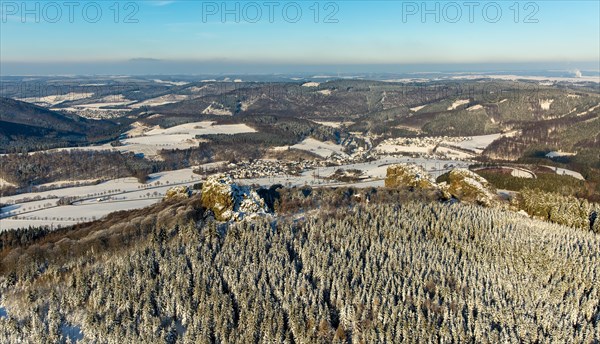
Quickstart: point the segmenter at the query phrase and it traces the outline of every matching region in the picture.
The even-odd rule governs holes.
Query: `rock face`
[[[441,186],[445,191],[461,201],[475,203],[486,206],[492,206],[496,200],[496,191],[493,186],[491,186],[487,180],[470,170],[458,168],[449,172],[447,185]]]
[[[166,201],[171,200],[182,200],[186,199],[190,197],[192,193],[188,186],[178,186],[177,187],[173,187],[167,190],[165,194],[164,200]]]
[[[257,193],[246,186],[237,186],[230,177],[225,175],[215,175],[208,178],[203,184],[201,197],[203,206],[213,211],[215,218],[219,221],[240,220],[246,217],[253,217],[258,215],[267,213],[268,209],[264,201]]]
[[[385,187],[410,187],[422,189],[435,189],[436,185],[429,174],[424,169],[417,165],[401,164],[388,166],[385,182]]]

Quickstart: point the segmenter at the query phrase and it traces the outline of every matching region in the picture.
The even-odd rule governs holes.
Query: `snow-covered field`
[[[94,185],[66,188],[36,193],[21,194],[2,198],[2,203],[10,204],[0,210],[0,232],[2,231],[21,227],[47,225],[56,227],[94,220],[116,211],[141,208],[159,202],[168,189],[174,185],[184,184],[189,185],[198,182],[201,178],[193,173],[191,168],[152,174],[147,184],[139,184],[135,178],[121,178]],[[77,197],[84,200],[71,205],[57,206],[57,202],[62,197]],[[41,200],[26,202],[36,197],[45,198]]]
[[[186,134],[193,137],[197,135],[224,134],[252,133],[257,131],[245,124],[215,125],[214,122],[208,121],[203,122],[198,122],[188,123],[164,129],[160,128],[155,128],[147,132],[146,135],[156,137],[156,136],[180,134]]]
[[[473,158],[476,154],[470,154],[466,152],[460,150],[454,149],[447,147],[439,146],[436,151],[437,153],[444,154],[449,158],[458,159],[469,159]]]
[[[189,96],[185,95],[171,94],[145,100],[141,102],[130,105],[129,107],[135,109],[146,106],[150,107],[154,106],[158,106],[168,104],[179,102],[185,100],[189,98]]]
[[[71,92],[66,94],[52,95],[47,96],[43,97],[34,97],[18,99],[19,100],[44,106],[53,106],[66,101],[73,101],[88,98],[93,96],[93,93],[79,93]]]
[[[555,167],[549,166],[544,166],[554,171],[556,174],[570,176],[579,180],[585,180],[585,178],[578,172],[562,168]]]
[[[249,133],[256,132],[256,130],[244,124],[220,125],[214,125],[214,122],[207,121],[201,122],[188,123],[165,129],[158,127],[149,128],[143,125],[138,122],[134,123],[132,129],[125,133],[128,138],[121,140],[122,146],[113,147],[109,144],[95,146],[63,148],[50,150],[48,152],[61,151],[83,150],[88,151],[101,151],[105,150],[125,152],[132,152],[138,154],[142,154],[146,157],[151,158],[157,158],[159,152],[163,149],[185,149],[195,147],[201,142],[206,142],[201,138],[196,138],[197,134],[199,136],[214,134],[230,134]]]
[[[335,154],[343,156],[347,156],[347,154],[343,152],[343,146],[329,142],[323,142],[312,138],[308,138],[303,141],[295,145],[291,146],[291,148],[303,150],[311,152],[325,158]]]
[[[478,154],[481,154],[485,148],[491,144],[494,141],[502,137],[502,134],[489,134],[491,135],[486,135],[467,137],[466,140],[459,142],[444,141],[444,145],[452,146],[474,152]]]
[[[321,84],[317,82],[307,82],[302,85],[304,87],[317,87]]]

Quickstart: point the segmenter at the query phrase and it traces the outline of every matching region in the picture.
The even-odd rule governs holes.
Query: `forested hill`
[[[105,136],[109,137],[118,125],[112,121],[87,119],[73,114],[67,114],[54,111],[32,104],[8,98],[0,98],[0,148],[0,153],[9,152],[16,149],[38,149],[63,145],[85,144],[101,139]]]
[[[234,224],[216,224],[199,204],[198,196],[174,204],[164,203],[149,209],[119,214],[101,222],[47,235],[39,233],[3,244],[0,284],[1,304],[7,315],[0,317],[0,342],[56,343],[69,338],[85,342],[220,343],[346,343],[471,342],[482,343],[527,342],[593,343],[600,337],[599,235],[589,232],[532,220],[515,213],[460,204],[449,205],[377,190],[369,204],[340,202],[346,196],[356,201],[365,196],[341,190],[323,195],[330,206],[311,210],[301,189],[291,202],[304,208],[305,217],[290,214]]]

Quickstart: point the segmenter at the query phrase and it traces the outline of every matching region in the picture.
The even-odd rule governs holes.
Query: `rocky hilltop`
[[[263,199],[256,192],[247,186],[242,186],[235,184],[230,176],[221,174],[208,177],[202,186],[202,195],[201,197],[203,206],[212,211],[215,215],[215,219],[219,221],[240,220],[247,217],[253,217],[263,214],[267,214],[269,210]]]
[[[439,191],[442,198],[449,199],[453,198],[462,201],[487,206],[493,206],[497,202],[496,190],[486,179],[469,170],[460,168],[454,169],[448,173],[447,182],[437,183],[432,178],[424,169],[419,166],[410,164],[398,164],[388,167],[384,186],[393,188],[402,187],[406,187],[425,190],[435,190]]]

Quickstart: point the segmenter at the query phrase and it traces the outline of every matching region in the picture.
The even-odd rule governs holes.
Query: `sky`
[[[320,70],[364,71],[385,70],[385,66],[404,66],[415,71],[431,71],[435,69],[467,69],[471,66],[486,66],[500,70],[508,66],[537,67],[600,70],[600,1],[351,1],[197,1],[193,0],[119,1],[0,1],[0,74],[104,74],[127,73],[140,74],[232,72],[251,73]]]

